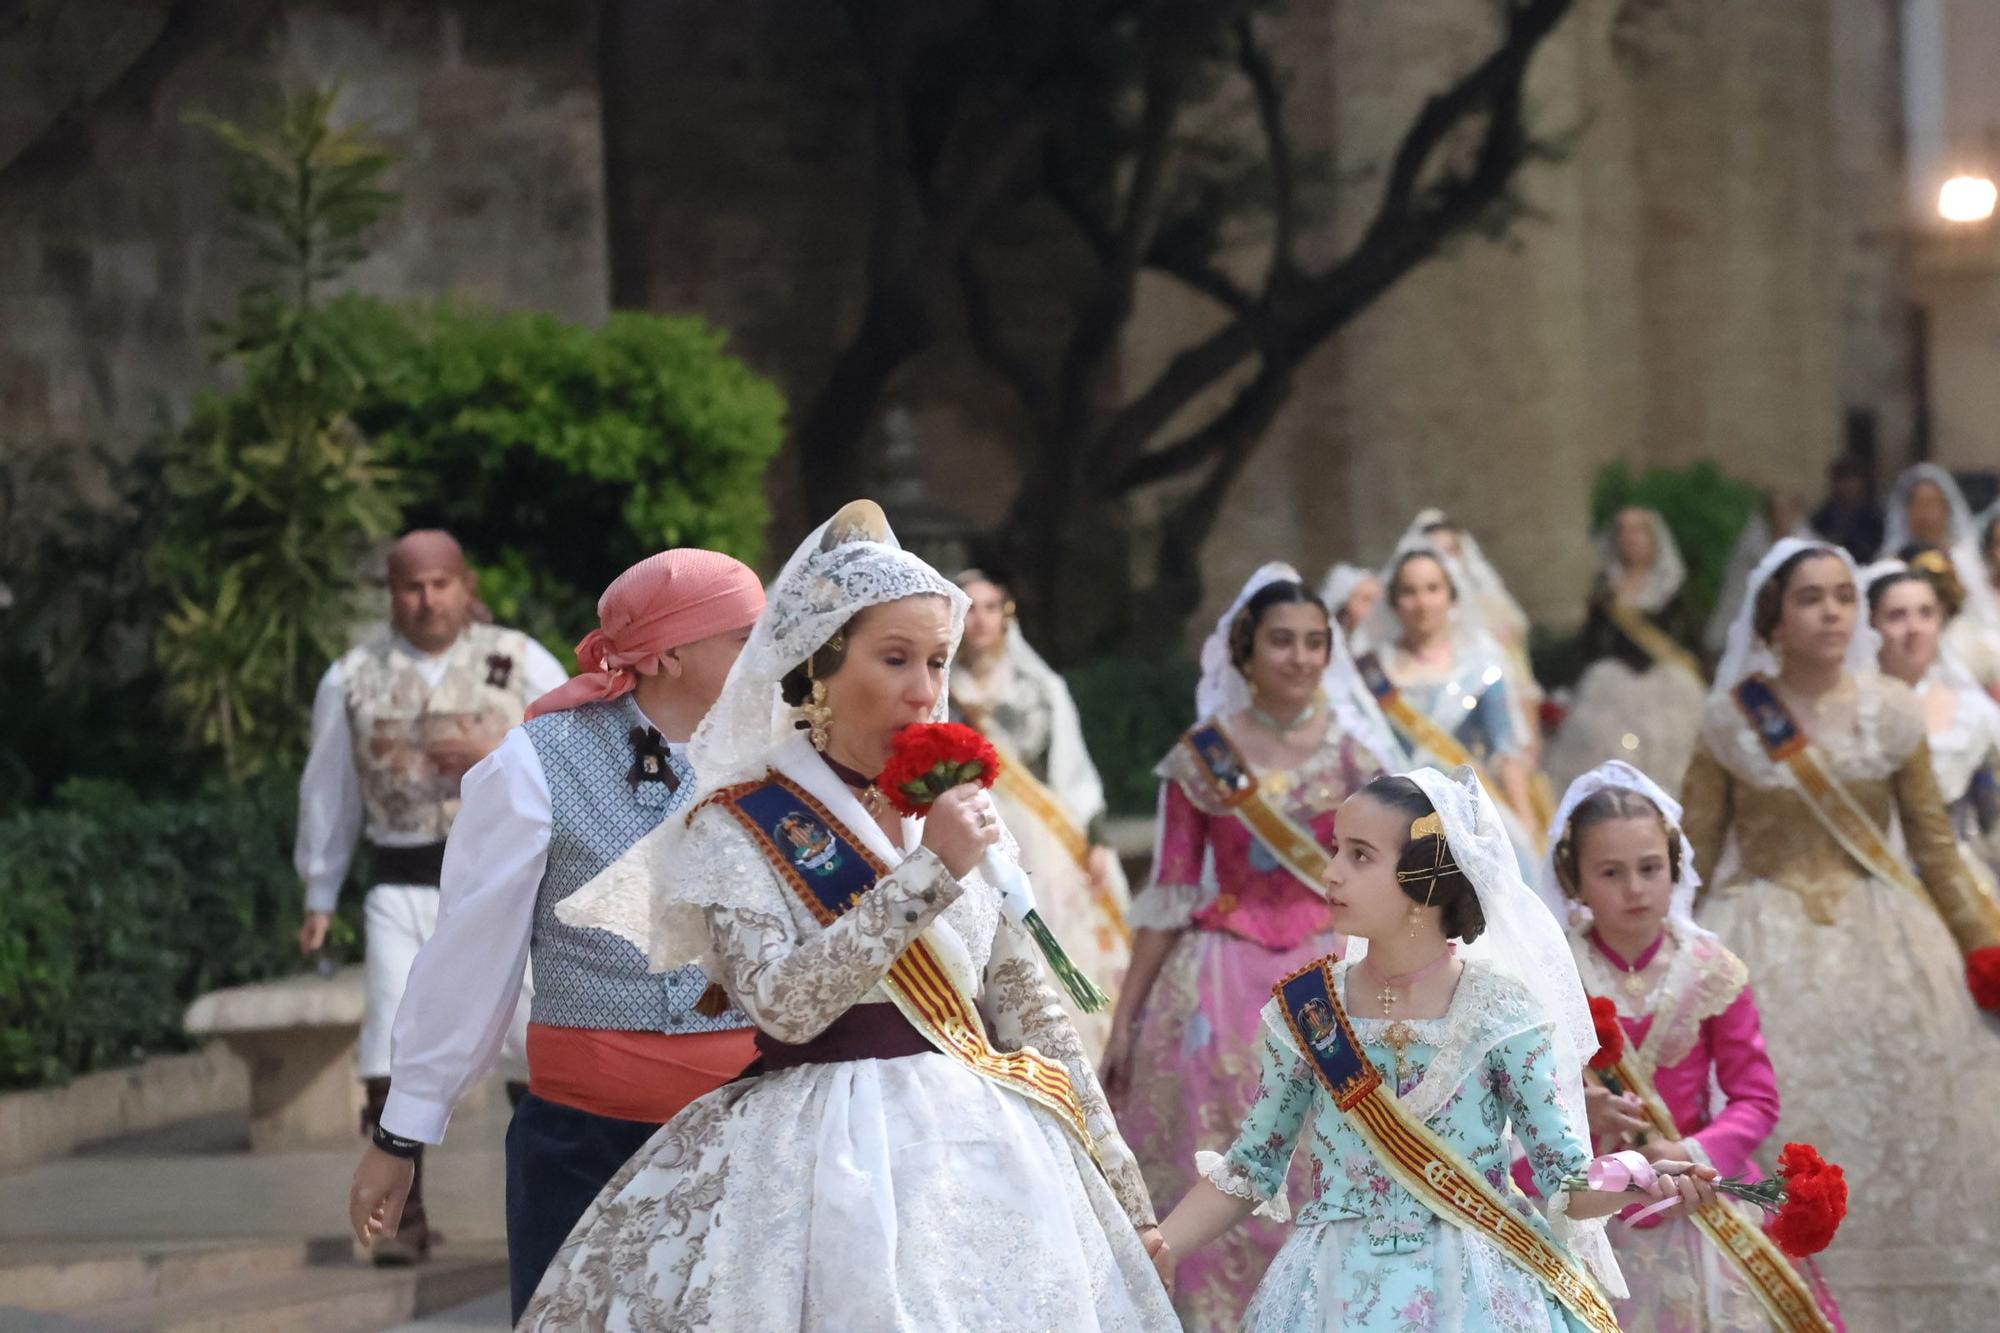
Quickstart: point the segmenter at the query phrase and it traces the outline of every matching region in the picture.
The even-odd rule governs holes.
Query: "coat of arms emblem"
[[[795,865],[802,869],[818,875],[830,874],[839,867],[841,860],[838,846],[830,830],[808,816],[794,812],[779,820],[774,831],[782,839]]]

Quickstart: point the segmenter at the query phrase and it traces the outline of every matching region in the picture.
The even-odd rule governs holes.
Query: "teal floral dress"
[[[1283,1221],[1289,1213],[1283,1191],[1288,1163],[1303,1134],[1310,1161],[1311,1195],[1246,1310],[1243,1327],[1256,1333],[1318,1333],[1329,1330],[1429,1333],[1446,1330],[1545,1333],[1583,1329],[1536,1280],[1512,1264],[1493,1243],[1445,1224],[1393,1180],[1319,1083],[1273,999],[1262,1011],[1261,1086],[1237,1138],[1226,1154],[1199,1153],[1198,1170],[1224,1193],[1258,1202],[1260,1214]],[[1510,1126],[1545,1198],[1561,1199],[1561,1180],[1585,1171],[1592,1154],[1571,1130],[1553,1074],[1553,1028],[1524,989],[1483,962],[1468,960],[1446,1016],[1430,1020],[1393,1022],[1364,1016],[1373,1006],[1347,994],[1348,963],[1335,968],[1344,1003],[1370,1059],[1392,1079],[1405,1105],[1471,1164],[1538,1230],[1561,1246],[1569,1230],[1564,1217],[1546,1221],[1510,1179]]]

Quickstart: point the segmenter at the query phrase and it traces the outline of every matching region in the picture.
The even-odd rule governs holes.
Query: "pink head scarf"
[[[635,690],[638,676],[655,674],[666,651],[712,636],[750,626],[763,611],[765,597],[757,576],[746,565],[726,554],[684,547],[658,553],[629,568],[609,585],[597,605],[601,623],[575,646],[581,674],[535,701],[527,710],[528,719],[595,701],[612,701]]]

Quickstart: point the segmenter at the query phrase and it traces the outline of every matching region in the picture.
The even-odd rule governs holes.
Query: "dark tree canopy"
[[[1524,121],[1523,87],[1532,55],[1571,9],[1574,0],[1495,0],[1491,48],[1421,106],[1375,177],[1370,221],[1345,251],[1316,266],[1299,252],[1322,170],[1295,145],[1264,2],[1233,0],[846,0],[845,7],[869,82],[872,118],[871,219],[863,316],[820,391],[801,410],[800,440],[808,494],[850,494],[862,478],[868,426],[895,371],[940,340],[962,337],[1018,400],[1028,430],[1019,442],[1023,488],[989,548],[1020,576],[1040,630],[1065,655],[1117,641],[1144,647],[1173,641],[1200,599],[1199,555],[1230,489],[1244,472],[1306,357],[1404,276],[1464,232],[1498,233],[1521,208],[1510,189],[1521,166],[1543,151]],[[1025,337],[998,306],[993,261],[1029,212],[1061,219],[1080,262],[1062,272],[1063,317]],[[1166,275],[1216,304],[1217,326],[1179,348],[1148,383],[1118,384],[1116,358],[1145,272]],[[1131,498],[1159,488],[1165,516],[1149,582],[1120,598],[1131,557],[1124,540]],[[1243,123],[1218,134],[1207,114],[1227,93],[1247,100]],[[1247,227],[1263,237],[1261,271],[1247,281],[1237,261]]]

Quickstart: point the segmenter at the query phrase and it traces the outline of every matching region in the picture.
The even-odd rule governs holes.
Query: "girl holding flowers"
[[[1259,1095],[1226,1154],[1198,1154],[1201,1180],[1163,1223],[1159,1265],[1171,1281],[1178,1264],[1253,1212],[1286,1218],[1285,1169],[1296,1144],[1310,1155],[1310,1185],[1293,1230],[1251,1301],[1241,1327],[1257,1332],[1505,1330],[1510,1333],[1616,1329],[1608,1299],[1625,1293],[1600,1220],[1632,1200],[1618,1171],[1651,1201],[1698,1208],[1713,1201],[1715,1169],[1685,1160],[1596,1162],[1588,1144],[1581,1073],[1597,1042],[1586,998],[1562,931],[1523,879],[1498,809],[1468,768],[1449,776],[1429,769],[1370,783],[1340,807],[1338,847],[1326,878],[1336,925],[1349,939],[1346,959],[1322,958],[1282,981],[1261,1013]],[[1523,1145],[1534,1179],[1551,1202],[1545,1218],[1513,1184],[1508,1172],[1511,1138]]]
[[[1677,803],[1639,770],[1615,760],[1584,774],[1568,787],[1551,830],[1546,886],[1569,903],[1571,949],[1594,1009],[1603,1009],[1608,1023],[1587,1091],[1599,1151],[1635,1150],[1649,1160],[1690,1160],[1713,1166],[1723,1176],[1758,1175],[1751,1158],[1779,1122],[1778,1082],[1763,1040],[1760,1015],[1743,963],[1691,917],[1699,881]],[[1722,1202],[1734,1215],[1704,1228],[1693,1214],[1675,1209],[1614,1230],[1615,1248],[1631,1294],[1615,1307],[1627,1333],[1749,1333],[1773,1328],[1826,1330],[1839,1327],[1837,1312],[1810,1267],[1787,1259],[1768,1243],[1758,1245],[1759,1262],[1748,1268],[1732,1259],[1730,1242],[1762,1226],[1757,1210]]]

